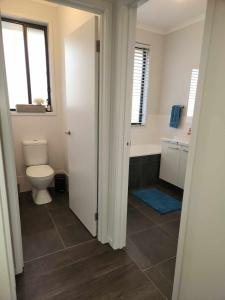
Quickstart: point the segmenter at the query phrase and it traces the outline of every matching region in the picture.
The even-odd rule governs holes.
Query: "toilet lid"
[[[48,165],[39,165],[37,166],[31,166],[26,169],[26,172],[27,176],[32,177],[46,177],[50,176],[54,174],[54,170]]]

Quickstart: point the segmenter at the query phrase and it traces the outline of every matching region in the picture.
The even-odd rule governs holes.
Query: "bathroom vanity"
[[[161,141],[161,155],[160,172],[159,177],[163,180],[168,182],[182,189],[184,188],[184,186],[186,171],[187,162],[189,147],[189,143],[186,141],[181,141],[172,139],[163,138]]]

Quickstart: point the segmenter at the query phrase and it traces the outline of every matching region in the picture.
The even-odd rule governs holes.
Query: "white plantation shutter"
[[[195,103],[196,97],[197,87],[198,81],[199,69],[192,69],[191,80],[189,95],[188,106],[187,115],[188,117],[192,117],[194,112]]]
[[[146,115],[147,99],[148,94],[149,72],[149,48],[146,48],[137,46],[135,47],[134,62],[133,87],[132,104],[132,109],[131,124],[135,125],[136,124],[143,125],[145,122]]]

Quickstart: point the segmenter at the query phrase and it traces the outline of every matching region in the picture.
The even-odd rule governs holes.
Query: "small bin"
[[[56,174],[55,177],[55,191],[57,192],[61,192],[61,193],[66,191],[66,178],[65,174]]]

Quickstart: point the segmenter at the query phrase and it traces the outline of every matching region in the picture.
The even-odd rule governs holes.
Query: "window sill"
[[[19,113],[15,111],[10,111],[10,115],[13,116],[56,116],[56,112],[52,112],[40,113]]]
[[[131,127],[141,127],[145,126],[145,124],[131,124]]]

